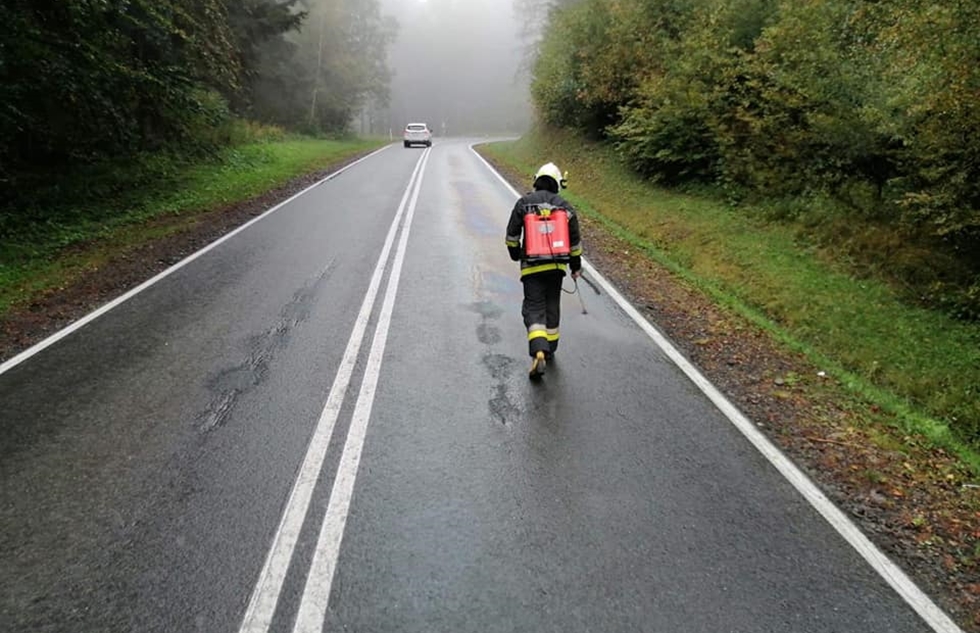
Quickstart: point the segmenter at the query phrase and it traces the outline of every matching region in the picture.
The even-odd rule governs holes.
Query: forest
[[[525,24],[533,106],[543,124],[572,130],[615,146],[621,158],[642,175],[667,186],[718,192],[743,212],[801,223],[814,241],[838,240],[861,266],[892,278],[914,301],[971,322],[980,318],[980,38],[980,12],[965,0],[514,0],[511,7]],[[11,0],[0,5],[0,133],[0,227],[42,222],[53,200],[97,198],[134,185],[117,166],[168,155],[204,157],[234,142],[244,121],[312,134],[342,134],[359,112],[377,112],[388,103],[391,77],[386,57],[398,27],[376,0]],[[129,172],[157,174],[157,168]]]
[[[31,212],[38,184],[110,161],[115,164],[151,154],[206,155],[234,141],[236,122],[247,120],[310,133],[341,134],[361,107],[372,101],[384,102],[388,91],[387,46],[395,34],[395,24],[383,17],[377,0],[8,0],[0,5],[0,21],[4,26],[0,41],[0,196],[7,215]]]
[[[638,172],[667,186],[719,192],[745,213],[764,213],[767,219],[794,221],[808,228],[810,239],[849,241],[854,259],[887,274],[916,301],[966,320],[980,319],[980,37],[980,15],[974,2],[915,0],[516,0],[516,5],[530,16],[543,16],[542,34],[533,63],[532,99],[542,122],[608,142]]]

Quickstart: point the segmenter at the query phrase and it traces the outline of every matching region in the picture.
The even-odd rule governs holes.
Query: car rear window
[[[424,131],[427,129],[425,125],[412,124],[407,126],[407,129],[411,131]]]

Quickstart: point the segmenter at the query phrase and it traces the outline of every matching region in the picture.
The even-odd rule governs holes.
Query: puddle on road
[[[523,295],[523,289],[517,273],[504,274],[495,270],[485,269],[479,266],[474,266],[471,272],[471,279],[476,296],[492,296],[501,300],[506,304],[511,305],[519,312],[519,308]],[[487,300],[469,305],[474,306],[480,303],[491,303]],[[498,306],[497,311],[504,312]]]
[[[512,382],[516,376],[523,377],[518,367],[519,361],[511,357],[495,352],[494,347],[502,342],[503,336],[501,329],[491,322],[500,318],[506,312],[499,303],[486,299],[467,304],[463,307],[481,317],[476,329],[477,340],[488,349],[481,360],[493,380],[488,407],[491,418],[506,426],[518,420],[523,413],[519,400],[515,400],[511,393]],[[484,270],[478,266],[473,269],[472,276],[477,296],[505,297],[504,302],[513,305],[518,312],[514,318],[520,318],[518,297],[522,295],[519,281],[512,276],[489,270]]]
[[[502,340],[500,330],[496,327],[482,322],[477,329],[477,336],[479,341],[484,344],[491,345],[498,343]]]
[[[465,308],[480,315],[484,319],[497,319],[504,313],[501,307],[492,302],[484,300],[468,304],[465,305]]]
[[[488,292],[498,295],[516,298],[524,296],[521,284],[516,271],[512,274],[504,274],[493,271],[486,270],[481,272],[481,277],[480,282],[481,288]]]
[[[489,400],[489,407],[491,415],[495,418],[502,424],[506,425],[521,415],[521,409],[515,404],[511,400],[508,393],[506,384],[497,384],[494,389],[494,397]]]
[[[453,181],[451,185],[457,202],[456,206],[460,211],[463,222],[467,229],[480,236],[487,236],[500,235],[502,240],[505,231],[506,217],[506,210],[501,214],[494,214],[492,209],[482,198],[480,188],[468,181]],[[501,221],[494,215],[500,215],[505,219]]]
[[[493,379],[499,381],[504,380],[514,372],[517,363],[513,358],[499,354],[488,354],[483,357],[483,363],[488,369]]]

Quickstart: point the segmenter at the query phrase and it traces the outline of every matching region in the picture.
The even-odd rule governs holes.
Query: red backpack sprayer
[[[524,220],[525,250],[528,261],[535,262],[549,262],[566,263],[570,261],[571,248],[569,234],[568,215],[566,210],[542,207],[538,207],[533,212],[525,213]],[[578,287],[577,279],[573,279],[576,289],[568,294],[578,294],[582,308],[582,314],[588,314],[584,301]]]

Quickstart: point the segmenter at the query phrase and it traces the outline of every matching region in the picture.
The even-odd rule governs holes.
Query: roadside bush
[[[709,103],[700,92],[684,89],[686,84],[683,77],[670,76],[647,79],[640,88],[634,105],[622,108],[622,122],[609,128],[609,133],[619,151],[638,172],[666,184],[676,184],[693,180],[712,180],[716,173],[719,157],[718,147],[711,128]]]
[[[229,136],[229,140],[232,145],[239,145],[258,142],[275,142],[285,140],[287,136],[286,130],[280,126],[262,123],[249,120],[235,119],[230,123]]]
[[[737,53],[727,41],[733,34],[720,28],[721,11],[700,11],[690,15],[690,27],[681,39],[672,38],[662,45],[663,55],[659,66],[645,76],[635,91],[635,97],[620,109],[620,123],[609,127],[608,131],[617,149],[638,172],[669,185],[693,181],[712,182],[718,178],[721,157],[715,113],[720,96],[718,90],[729,67],[738,62]]]
[[[911,2],[890,2],[882,12],[881,46],[890,62],[883,70],[890,104],[897,114],[895,126],[907,141],[903,154],[902,175],[906,191],[899,202],[903,220],[913,229],[945,238],[950,246],[965,244],[975,246],[980,229],[980,103],[977,98],[980,93],[980,39],[980,14],[970,2]]]
[[[665,52],[682,33],[693,6],[691,2],[683,0],[585,0],[554,13],[533,72],[532,95],[545,122],[554,125],[573,127],[593,137],[605,137],[608,127],[620,122],[620,108],[634,99],[638,88],[646,79],[664,74],[664,63],[671,58]]]
[[[886,226],[911,250],[932,249],[938,270],[925,275],[899,266],[891,280],[909,286],[909,296],[962,318],[977,319],[977,277],[980,273],[980,68],[980,14],[971,3],[930,0],[834,0],[582,0],[557,12],[542,44],[534,75],[533,97],[543,121],[609,140],[636,172],[666,184],[720,186],[729,200],[773,205],[817,232],[842,220]],[[856,255],[868,267],[888,260],[870,250]],[[827,200],[817,208],[806,200]],[[792,197],[804,202],[786,205]]]
[[[578,51],[587,44],[588,34],[585,28],[589,21],[587,10],[596,2],[586,2],[581,6],[555,13],[550,23],[547,36],[542,44],[534,70],[531,92],[543,120],[550,125],[583,129],[588,116],[587,107],[579,98],[583,81],[581,74],[581,56]]]

